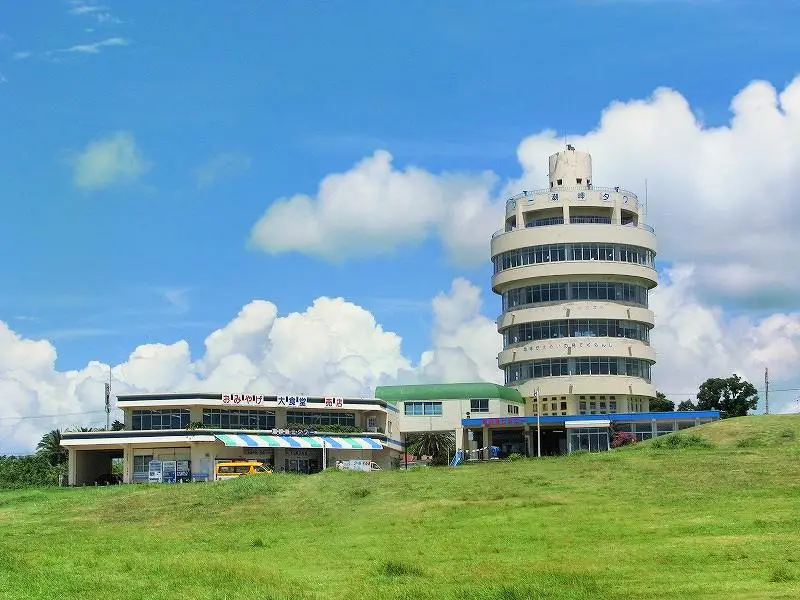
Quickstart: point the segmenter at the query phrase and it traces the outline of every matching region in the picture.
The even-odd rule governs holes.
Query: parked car
[[[230,479],[242,476],[270,474],[273,471],[259,461],[228,461],[216,463],[215,478],[218,480]]]

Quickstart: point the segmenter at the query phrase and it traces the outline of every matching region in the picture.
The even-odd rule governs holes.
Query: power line
[[[696,395],[697,390],[689,392],[661,392],[661,390],[657,390],[667,396],[677,396]],[[800,391],[800,388],[787,388],[777,389],[770,387],[769,390],[771,392],[796,392]],[[767,391],[763,388],[756,388],[756,391],[760,393]]]
[[[79,416],[100,413],[104,413],[106,410],[95,410],[93,411],[88,411],[72,413],[53,414],[37,415],[31,415],[12,417],[0,417],[0,421],[13,420],[25,420],[32,419],[53,418],[57,418],[71,416]]]

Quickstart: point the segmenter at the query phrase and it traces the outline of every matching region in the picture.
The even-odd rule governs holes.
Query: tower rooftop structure
[[[644,223],[644,207],[635,193],[616,187],[596,187],[592,181],[592,156],[571,146],[549,157],[549,188],[523,192],[507,201],[504,227],[490,240],[493,265],[492,290],[502,297],[502,312],[496,323],[503,338],[503,349],[498,356],[498,366],[504,371],[506,384],[519,390],[531,408],[543,415],[603,414],[647,411],[655,390],[651,383],[651,369],[657,357],[650,343],[650,332],[656,322],[649,306],[649,292],[659,284],[655,268],[656,238],[653,228]]]

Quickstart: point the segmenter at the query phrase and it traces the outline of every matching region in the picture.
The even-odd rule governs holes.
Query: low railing
[[[513,196],[507,200],[507,202],[516,201],[522,198],[533,196],[540,194],[550,194],[565,191],[569,192],[574,191],[593,191],[611,193],[618,193],[631,199],[638,202],[638,197],[634,192],[618,187],[605,187],[590,185],[582,185],[578,186],[558,186],[551,188],[546,188],[534,190],[524,190],[520,193]]]
[[[524,228],[516,227],[509,230],[501,229],[495,232],[492,236],[493,239],[502,235],[508,233],[522,229],[528,229],[542,227],[574,226],[584,226],[596,227],[599,225],[610,225],[610,226],[627,228],[642,229],[651,233],[655,233],[654,228],[650,225],[642,223],[638,225],[631,224],[607,223],[574,223],[562,224],[530,225]]]

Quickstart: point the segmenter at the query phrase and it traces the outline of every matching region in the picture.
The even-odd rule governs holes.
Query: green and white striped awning
[[[291,448],[322,448],[324,443],[326,449],[365,450],[380,450],[383,446],[379,441],[366,437],[303,436],[288,436],[245,434],[216,434],[216,438],[229,447],[254,447]]]

